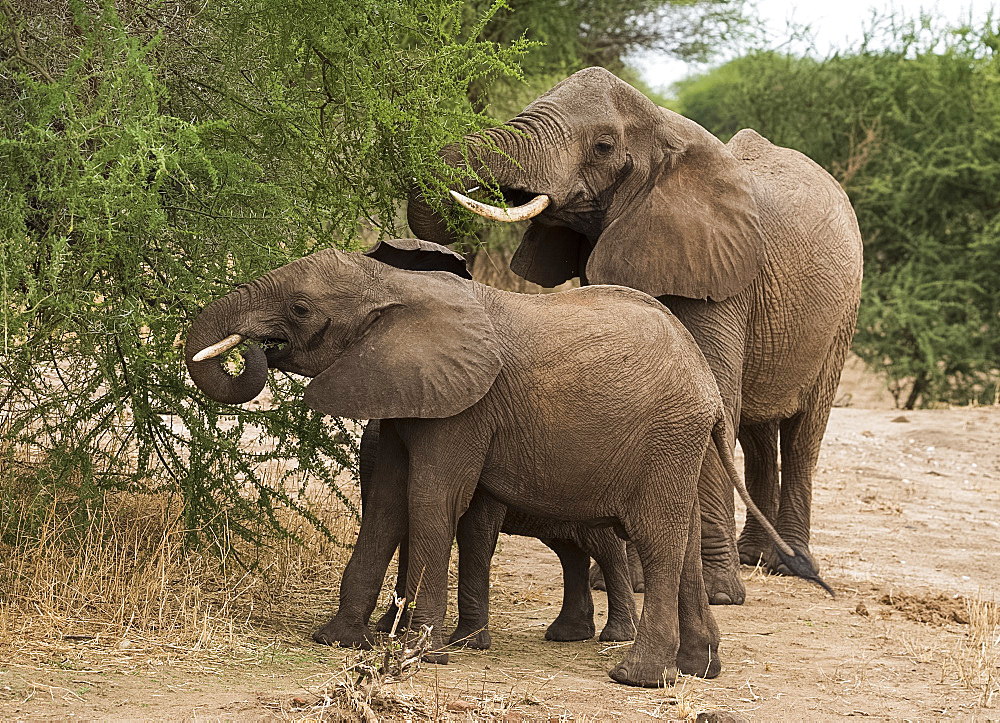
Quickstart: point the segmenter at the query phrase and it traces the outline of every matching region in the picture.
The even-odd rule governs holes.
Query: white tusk
[[[243,337],[238,334],[233,334],[195,354],[192,359],[195,362],[199,362],[216,357],[232,349],[243,341]]]
[[[541,213],[550,203],[550,198],[544,194],[540,194],[524,205],[506,209],[482,203],[452,190],[450,194],[458,203],[467,209],[483,217],[493,220],[504,222],[515,222],[530,219]]]

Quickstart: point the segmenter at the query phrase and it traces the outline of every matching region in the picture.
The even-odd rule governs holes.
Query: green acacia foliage
[[[909,23],[888,19],[876,25],[862,47],[821,60],[762,52],[741,58],[679,86],[680,110],[726,140],[741,127],[753,127],[776,143],[801,150],[829,170],[843,184],[855,207],[865,244],[865,283],[854,349],[871,367],[884,371],[899,403],[907,407],[944,402],[995,401],[1000,363],[1000,99],[1000,61],[996,22],[977,28],[936,30],[931,22]]]
[[[194,389],[183,364],[183,336],[199,308],[240,283],[322,246],[356,246],[359,232],[394,233],[397,204],[415,178],[442,173],[437,148],[489,122],[469,104],[468,88],[501,75],[514,75],[526,42],[489,43],[463,23],[464,7],[448,0],[355,0],[351,2],[112,2],[105,0],[0,1],[0,426],[0,533],[9,525],[10,495],[26,495],[42,504],[63,487],[86,499],[109,489],[168,492],[182,498],[186,529],[194,533],[215,525],[254,539],[286,507],[310,516],[300,497],[307,484],[324,483],[338,495],[334,477],[350,465],[354,445],[343,423],[312,413],[301,403],[301,382],[272,374],[271,404],[234,407],[214,404]]]

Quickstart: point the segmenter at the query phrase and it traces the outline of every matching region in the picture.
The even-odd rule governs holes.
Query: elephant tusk
[[[199,362],[216,357],[232,349],[243,341],[243,336],[237,334],[233,334],[214,344],[204,349],[193,356],[192,361]]]
[[[550,203],[550,197],[544,194],[539,194],[526,204],[506,209],[482,203],[453,190],[449,193],[462,206],[480,216],[493,220],[504,222],[515,222],[530,219],[541,213]]]

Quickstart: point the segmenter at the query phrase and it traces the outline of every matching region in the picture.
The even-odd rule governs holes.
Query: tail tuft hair
[[[785,553],[777,546],[774,547],[781,561],[788,569],[794,575],[814,583],[821,587],[831,595],[831,597],[836,597],[834,590],[822,579],[803,553],[793,547],[794,556],[790,556]]]

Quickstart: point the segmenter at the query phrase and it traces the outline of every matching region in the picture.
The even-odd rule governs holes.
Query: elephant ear
[[[308,406],[327,415],[360,419],[409,418],[437,418],[453,416],[478,402],[489,390],[501,367],[496,332],[471,282],[443,272],[412,272],[376,263],[372,293],[378,300],[356,337],[333,364],[313,379],[303,396]]]
[[[697,124],[671,111],[662,110],[663,122],[654,128],[654,154],[663,156],[651,160],[654,176],[650,190],[617,214],[615,220],[602,231],[585,269],[591,283],[613,283],[633,287],[655,296],[671,295],[720,301],[738,293],[756,277],[764,261],[764,244],[754,180],[748,171],[719,140]]]
[[[397,268],[415,271],[446,271],[467,279],[472,279],[465,258],[444,246],[425,240],[409,238],[407,239],[388,239],[381,241],[363,255],[365,255]]]
[[[589,250],[589,244],[583,235],[566,227],[560,226],[546,226],[536,223],[531,223],[510,261],[511,271],[525,279],[545,287],[553,287],[577,276],[582,276],[583,268],[582,254]]]

